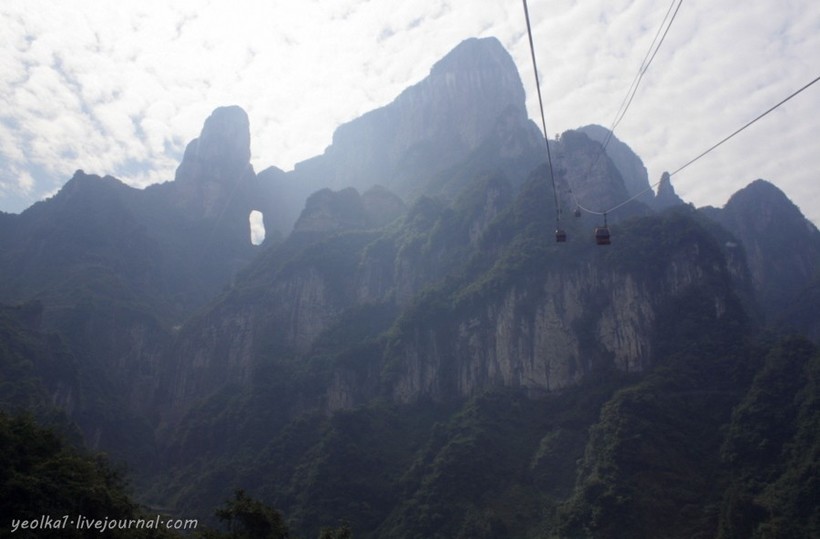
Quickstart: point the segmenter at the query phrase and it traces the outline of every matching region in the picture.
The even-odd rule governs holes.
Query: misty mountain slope
[[[7,220],[0,238],[4,243],[0,266],[9,278],[4,280],[1,291],[6,301],[21,301],[62,288],[73,291],[82,288],[84,276],[98,272],[108,274],[104,279],[120,282],[122,296],[130,289],[134,299],[141,298],[153,314],[167,320],[179,321],[210,298],[229,282],[235,272],[252,258],[254,250],[250,244],[248,220],[255,177],[249,163],[248,118],[238,106],[218,108],[205,123],[201,135],[190,144],[174,181],[152,186],[144,190],[134,189],[109,176],[102,178],[79,171],[56,195]],[[93,288],[103,290],[104,286],[98,283]],[[245,140],[236,134],[245,131]]]
[[[79,170],[55,197],[35,205],[10,221],[11,232],[2,254],[4,272],[9,277],[3,281],[3,294],[6,301],[21,301],[46,294],[74,293],[78,287],[77,280],[87,276],[111,279],[113,286],[121,286],[117,294],[124,296],[129,293],[134,297],[148,291],[137,288],[143,283],[149,288],[158,284],[151,282],[151,257],[156,255],[156,247],[140,228],[139,223],[127,206],[124,198],[137,191],[110,177],[88,176]],[[93,288],[102,289],[102,283],[97,282]],[[149,302],[158,299],[147,296]]]
[[[764,180],[757,180],[733,195],[723,209],[706,208],[705,213],[732,233],[743,245],[752,279],[760,305],[768,321],[788,330],[801,329],[803,333],[817,338],[820,326],[815,303],[817,286],[820,281],[820,232],[776,186]]]
[[[421,196],[401,218],[380,231],[372,227],[365,205],[366,197],[351,189],[334,192],[326,189],[311,195],[288,240],[265,250],[245,272],[223,305],[217,304],[209,315],[186,327],[165,364],[178,366],[166,380],[175,380],[163,394],[184,408],[228,381],[248,380],[254,363],[265,348],[287,356],[305,354],[323,331],[334,325],[346,310],[372,303],[411,306],[423,290],[447,277],[453,283],[483,265],[485,272],[498,262],[493,258],[504,249],[519,252],[518,242],[542,243],[555,215],[547,188],[545,168],[540,168],[519,197],[520,203],[510,211],[516,188],[505,174],[478,174],[462,187],[462,192],[450,202]],[[564,137],[572,165],[564,176],[584,185],[585,193],[614,198],[624,190],[621,178],[605,156],[599,160],[602,167],[592,177],[578,178],[596,156],[597,147],[584,136],[566,133]],[[355,388],[373,388],[376,380],[341,376],[327,397],[328,402],[349,402],[352,395],[368,394]],[[567,223],[569,233],[589,237],[592,224],[587,218]],[[485,242],[484,235],[503,235],[496,220],[516,220],[507,227],[508,236]],[[556,388],[569,383],[561,373]],[[170,404],[174,416],[179,418],[180,407]],[[536,236],[516,236],[523,229]],[[402,209],[395,201],[387,206]],[[595,179],[604,184],[596,190]],[[581,279],[595,279],[591,273]],[[531,379],[542,380],[544,373]],[[244,303],[238,297],[250,298]]]
[[[544,138],[526,115],[525,94],[517,69],[509,54],[495,37],[463,41],[434,65],[425,79],[406,89],[390,103],[338,127],[334,133],[332,143],[323,154],[297,164],[292,172],[278,174],[276,170],[263,170],[259,175],[277,195],[276,211],[290,214],[289,222],[295,222],[305,199],[313,192],[325,187],[336,190],[352,186],[363,192],[374,185],[382,185],[399,195],[409,204],[422,194],[456,196],[464,184],[463,162],[470,163],[468,176],[503,168],[513,181],[519,182],[529,173]],[[513,173],[512,163],[521,163],[527,169]],[[288,227],[278,230],[285,235],[290,231]]]
[[[622,177],[629,196],[635,196],[647,190],[647,192],[637,199],[644,203],[651,203],[654,194],[649,190],[650,184],[647,171],[641,159],[623,142],[619,140],[607,129],[599,125],[587,125],[577,129],[591,139],[602,144],[607,141],[606,153],[612,161]]]
[[[710,312],[701,314],[718,319],[725,315],[733,318],[740,309],[729,270],[719,246],[693,219],[679,213],[622,223],[619,228],[619,249],[608,252],[594,246],[564,246],[544,241],[550,222],[533,201],[548,202],[548,192],[538,182],[520,195],[518,206],[497,222],[499,227],[515,226],[516,216],[527,227],[518,231],[487,269],[466,282],[450,281],[421,297],[421,302],[401,318],[390,349],[393,396],[402,400],[458,394],[467,396],[491,387],[518,387],[539,393],[553,391],[574,384],[597,369],[614,368],[627,372],[641,372],[651,364],[655,345],[652,337],[664,311],[692,293],[703,293],[711,298]],[[546,221],[541,230],[529,225]]]
[[[83,381],[83,391],[72,394],[79,401],[65,407],[82,427],[89,446],[108,449],[120,458],[153,458],[151,428],[154,403],[144,398],[157,392],[159,360],[170,339],[173,328],[222,289],[256,252],[249,240],[248,221],[249,205],[243,190],[227,180],[248,172],[249,149],[236,149],[236,132],[247,131],[247,117],[241,109],[222,109],[214,114],[217,121],[206,122],[202,137],[208,144],[191,144],[175,181],[137,191],[114,178],[89,175],[79,170],[55,196],[1,222],[0,297],[9,304],[37,300],[43,306],[42,330],[58,334],[77,361],[77,378]],[[131,436],[139,431],[145,443],[135,443]],[[227,153],[220,150],[228,137],[231,141]],[[214,165],[213,160],[229,164]]]
[[[238,452],[248,460],[243,471],[219,466],[201,478],[196,499],[179,500],[183,505],[200,503],[227,473],[259,478],[266,445],[290,429],[288,425],[312,414],[376,408],[379,402],[404,403],[407,413],[430,402],[447,408],[491,391],[513,388],[532,397],[552,394],[604,376],[617,377],[650,371],[661,354],[669,354],[682,344],[708,335],[702,329],[715,326],[717,334],[745,321],[723,250],[691,212],[675,212],[623,222],[617,226],[620,250],[606,251],[590,242],[556,246],[551,237],[550,190],[536,175],[517,198],[496,212],[467,252],[451,248],[469,241],[473,212],[483,208],[506,183],[499,178],[489,178],[464,195],[463,206],[449,207],[422,198],[401,220],[386,229],[332,234],[299,252],[271,272],[252,272],[255,291],[243,297],[241,284],[202,321],[180,334],[187,348],[171,355],[189,362],[176,368],[187,377],[212,372],[210,387],[188,396],[186,415],[180,419],[169,440],[169,450],[183,477],[192,478],[197,472],[183,464],[202,449],[217,463]],[[400,260],[402,251],[410,251],[417,268],[424,268],[452,252],[461,263],[451,262],[407,303],[398,302],[392,286],[381,288],[387,295],[357,305],[354,285],[375,256]],[[290,332],[292,316],[321,312],[334,320],[301,325],[319,328],[304,349]],[[297,511],[322,511],[323,504],[340,509],[318,492],[299,502],[277,488],[273,491]],[[324,444],[316,449],[338,463],[369,458],[361,445],[352,454]],[[579,459],[585,438],[575,431],[555,439],[572,447]],[[532,434],[531,452],[545,434]],[[392,456],[408,467],[411,455]],[[276,472],[287,476],[297,471],[285,467]],[[348,299],[328,295],[331,287]],[[379,509],[383,519],[395,506]],[[371,514],[368,526],[381,521]],[[687,321],[686,327],[677,328],[679,318]]]
[[[50,418],[63,411],[70,412],[75,403],[80,384],[76,360],[67,351],[64,345],[56,335],[43,334],[40,330],[42,322],[42,305],[34,302],[18,306],[0,306],[0,385],[0,406],[7,413],[25,410],[39,418]]]
[[[247,384],[257,363],[308,356],[326,332],[344,332],[338,325],[348,317],[357,324],[357,314],[383,305],[387,312],[408,305],[420,291],[464,266],[482,231],[511,200],[511,188],[502,176],[487,176],[465,192],[452,209],[434,199],[422,197],[397,220],[380,227],[368,228],[367,211],[360,210],[368,194],[360,196],[355,190],[321,191],[311,197],[291,236],[282,243],[265,249],[238,279],[231,291],[183,328],[164,363],[170,370],[165,379],[169,387],[162,393],[170,399],[169,408],[175,416],[192,403],[227,383]],[[363,388],[375,386],[376,379],[361,383]],[[325,398],[334,403],[338,398],[330,393]],[[382,331],[393,321],[387,319]],[[355,390],[350,394],[369,393]],[[353,328],[352,335],[362,334]]]
[[[809,342],[769,335],[763,323],[816,335],[817,231],[775,187],[756,181],[720,210],[686,206],[666,181],[653,201],[634,201],[607,216],[613,245],[596,246],[592,232],[604,216],[572,212],[577,202],[597,213],[622,203],[646,182],[637,156],[614,139],[607,155],[590,129],[570,130],[551,142],[554,179],[547,168],[542,135],[526,117],[523,87],[510,57],[494,38],[463,42],[393,102],[340,127],[327,151],[287,172],[272,167],[256,175],[250,164],[249,117],[237,106],[217,108],[189,144],[174,180],[137,191],[112,178],[77,173],[57,195],[16,216],[0,214],[0,301],[24,305],[0,309],[0,406],[59,407],[78,425],[88,445],[129,461],[143,500],[203,519],[238,486],[285,512],[299,536],[317,536],[321,527],[348,520],[359,537],[724,537],[807,532],[816,529],[817,348]],[[260,247],[249,244],[249,211],[263,211],[269,239]],[[558,218],[570,241],[554,242]]]

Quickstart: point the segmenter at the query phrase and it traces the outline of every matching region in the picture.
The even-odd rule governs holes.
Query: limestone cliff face
[[[390,391],[395,399],[406,403],[425,398],[445,398],[474,395],[491,387],[519,387],[534,393],[550,392],[573,385],[592,372],[612,366],[623,372],[641,372],[651,365],[656,319],[675,300],[728,275],[725,266],[713,266],[700,256],[698,243],[692,243],[660,269],[655,283],[631,271],[614,271],[594,265],[567,272],[549,272],[534,286],[516,284],[503,291],[497,298],[434,324],[419,323],[411,328],[393,350],[395,363],[390,379]],[[713,312],[704,314],[718,319],[725,314],[727,302],[733,301],[729,290],[717,288],[712,291]]]
[[[577,129],[594,141],[602,144],[606,143],[606,154],[611,160],[623,179],[624,185],[630,196],[634,196],[646,192],[637,199],[648,204],[652,199],[652,193],[648,190],[650,185],[647,171],[640,157],[636,155],[628,145],[618,139],[607,129],[599,125],[592,124]]]
[[[767,319],[777,323],[783,323],[792,330],[799,328],[802,333],[810,335],[815,339],[820,338],[820,319],[817,314],[816,302],[820,288],[817,271],[820,266],[820,233],[814,225],[805,218],[797,206],[789,200],[783,192],[771,183],[758,179],[733,195],[722,210],[707,209],[708,214],[735,236],[743,248],[757,298]]]
[[[527,118],[524,89],[512,58],[496,38],[465,40],[433,66],[428,77],[405,90],[390,103],[338,127],[334,134],[332,143],[323,154],[300,163],[280,181],[276,180],[276,188],[280,195],[281,212],[292,214],[310,194],[323,188],[338,190],[351,186],[363,193],[375,185],[382,185],[409,202],[422,194],[446,192],[456,196],[462,184],[447,190],[440,185],[452,180],[454,174],[451,168],[474,155],[476,161],[496,160],[495,164],[531,155],[543,140],[537,128]],[[493,151],[482,151],[482,144],[489,144]]]
[[[340,363],[301,405],[332,410],[354,407],[382,394],[400,402],[471,396],[491,388],[514,387],[537,395],[573,386],[589,375],[611,369],[634,373],[645,371],[656,360],[655,349],[660,328],[679,315],[721,319],[736,304],[731,265],[714,240],[697,229],[684,229],[690,221],[681,217],[654,230],[655,218],[645,218],[643,239],[622,239],[621,251],[611,257],[599,250],[576,252],[582,260],[567,264],[548,263],[543,269],[508,280],[474,276],[475,281],[445,278],[445,252],[460,258],[447,241],[464,241],[475,228],[469,218],[463,219],[462,233],[438,237],[442,222],[454,223],[447,210],[429,201],[412,208],[404,218],[401,237],[382,234],[339,236],[316,244],[315,250],[335,259],[330,265],[308,253],[285,265],[263,288],[235,293],[182,335],[171,361],[178,360],[173,377],[172,414],[180,414],[197,399],[227,385],[242,387],[251,383],[255,366],[281,356],[309,358],[318,342],[333,328],[338,332],[362,331],[344,326],[347,314],[368,305],[392,304],[399,314],[384,348],[370,348],[365,363]],[[493,215],[492,201],[499,187],[491,180],[475,199],[479,217]],[[638,249],[657,235],[669,238],[648,261]],[[691,311],[678,309],[693,297],[707,297]],[[345,256],[333,255],[343,245]],[[416,245],[409,238],[424,237]]]
[[[657,193],[652,203],[652,207],[657,210],[663,210],[667,208],[678,206],[684,204],[683,200],[677,195],[673,186],[668,172],[664,172],[658,185]]]
[[[495,38],[465,40],[433,66],[428,77],[401,93],[391,104],[368,113],[338,128],[325,155],[325,161],[331,162],[334,186],[366,186],[372,183],[382,183],[391,188],[397,187],[400,192],[410,192],[410,185],[395,186],[398,177],[409,181],[406,167],[435,163],[437,167],[444,168],[457,162],[478,146],[491,132],[503,112],[512,105],[525,117],[524,90],[511,56]]]
[[[567,208],[573,208],[577,203],[593,211],[603,211],[627,200],[631,196],[618,169],[606,153],[602,152],[600,143],[591,139],[582,131],[567,131],[561,135],[560,142],[556,145],[555,160],[556,184]],[[643,206],[637,201],[625,209],[632,211]]]
[[[367,369],[338,366],[325,386],[316,388],[313,406],[350,407],[386,392],[399,402],[471,395],[492,387],[518,387],[534,393],[555,391],[576,384],[594,371],[610,368],[639,373],[652,363],[657,320],[675,301],[701,289],[712,295],[708,316],[722,317],[730,298],[731,265],[702,231],[688,229],[688,217],[670,223],[650,217],[634,233],[625,233],[616,251],[603,251],[593,245],[576,247],[572,256],[556,250],[556,261],[546,258],[525,277],[496,282],[494,266],[501,268],[544,252],[546,237],[534,230],[533,243],[522,240],[538,223],[550,224],[542,209],[549,202],[549,190],[539,180],[513,203],[510,185],[500,176],[478,181],[451,206],[423,197],[394,224],[384,229],[366,229],[362,199],[355,190],[318,192],[307,206],[292,238],[260,258],[250,277],[205,316],[185,329],[168,361],[173,368],[170,409],[181,414],[190,404],[228,384],[246,385],[257,364],[281,357],[310,357],[316,345],[329,330],[349,332],[343,322],[348,313],[369,305],[391,304],[401,315],[380,360],[371,360]],[[480,253],[489,258],[480,274],[471,274],[464,264]],[[508,246],[519,240],[521,252]]]
[[[257,332],[253,329],[257,319],[254,304],[242,306],[234,305],[214,310],[183,329],[165,356],[165,368],[159,381],[157,400],[162,406],[158,414],[166,420],[177,420],[193,402],[205,398],[212,392],[226,384],[247,385],[251,379],[252,369],[252,352]]]
[[[238,206],[252,205],[253,194],[248,192],[255,184],[255,174],[250,163],[250,139],[249,120],[245,111],[236,105],[216,108],[205,122],[199,137],[188,143],[183,159],[178,168],[173,186],[173,199],[178,206],[184,208],[189,215],[201,218],[217,219],[221,217],[231,203],[242,202]],[[243,206],[242,211],[246,213],[251,210]]]

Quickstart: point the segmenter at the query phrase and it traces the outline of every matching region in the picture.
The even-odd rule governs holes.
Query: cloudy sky
[[[520,0],[438,0],[397,2],[385,0],[117,0],[4,0],[0,5],[0,98],[0,211],[18,212],[59,189],[77,169],[102,175],[111,174],[136,187],[172,179],[186,143],[198,135],[205,118],[218,105],[239,104],[250,114],[252,137],[252,163],[257,171],[273,165],[289,171],[295,163],[323,152],[338,125],[391,101],[408,86],[424,78],[437,60],[465,38],[495,36],[509,49],[521,72],[531,117],[537,119],[537,101],[522,5]],[[808,0],[686,0],[616,134],[643,159],[653,183],[666,170],[674,170],[820,74],[820,3]],[[593,122],[609,127],[672,1],[643,0],[528,0],[550,135]],[[722,206],[732,193],[760,176],[778,185],[818,225],[820,218],[820,82],[715,151],[672,178],[677,191],[686,201]]]

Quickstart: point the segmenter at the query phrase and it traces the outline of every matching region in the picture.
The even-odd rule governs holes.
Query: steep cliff
[[[643,372],[653,363],[658,330],[678,308],[708,309],[699,315],[717,320],[740,313],[730,256],[689,211],[621,224],[618,251],[608,253],[588,242],[566,247],[546,242],[551,220],[549,189],[537,173],[514,202],[504,177],[489,177],[469,188],[452,207],[423,198],[391,227],[365,229],[363,221],[344,217],[359,204],[355,191],[318,193],[298,222],[326,224],[301,231],[300,225],[288,241],[258,259],[235,289],[200,320],[186,327],[165,363],[174,371],[166,377],[170,385],[169,417],[175,422],[200,399],[226,386],[250,387],[251,375],[259,365],[314,357],[329,333],[349,333],[372,341],[367,367],[329,363],[328,377],[303,404],[328,410],[351,407],[387,393],[399,403],[466,397],[494,388],[516,387],[536,396],[572,386],[601,371]],[[362,334],[356,327],[363,321],[356,313],[370,305],[389,305],[392,315]],[[342,346],[330,354],[345,354]]]
[[[663,210],[667,208],[678,206],[684,204],[683,200],[677,195],[673,186],[668,172],[664,172],[662,175],[657,188],[657,192],[654,198],[651,202],[651,206],[657,210]]]
[[[632,191],[628,190],[624,179],[619,169],[606,153],[602,151],[600,143],[592,139],[583,131],[570,130],[562,134],[556,148],[555,168],[556,180],[563,207],[572,210],[578,205],[595,212],[601,212],[620,204],[632,197]],[[642,200],[636,200],[610,216],[615,219],[623,218],[627,216],[649,213]],[[651,200],[650,192],[647,200]]]
[[[650,185],[646,168],[641,160],[628,145],[621,141],[607,129],[599,125],[588,125],[577,129],[592,140],[602,144],[606,143],[605,153],[611,159],[623,179],[625,188],[631,197],[647,191],[647,193],[638,198],[642,202],[647,203],[651,202],[652,196],[647,190]]]
[[[3,221],[0,236],[0,300],[16,305],[36,299],[42,307],[42,331],[59,335],[70,356],[76,359],[76,372],[52,387],[71,387],[71,405],[64,405],[70,419],[80,425],[88,445],[134,462],[152,461],[154,455],[152,425],[157,404],[144,396],[157,394],[161,359],[177,325],[214,297],[256,253],[249,240],[248,215],[253,206],[254,173],[250,165],[248,117],[239,107],[218,108],[205,123],[201,136],[190,144],[174,181],[137,190],[110,176],[101,177],[78,170],[55,196]],[[64,403],[64,390],[53,390],[54,402]]]
[[[543,157],[543,138],[535,125],[527,118],[524,89],[512,58],[496,38],[466,39],[432,67],[426,78],[405,90],[390,103],[338,127],[334,133],[332,143],[323,154],[297,164],[294,170],[282,176],[272,171],[262,171],[260,175],[278,195],[275,212],[290,215],[289,223],[294,222],[305,199],[313,192],[323,188],[338,190],[352,186],[363,192],[377,184],[383,185],[409,202],[421,194],[445,194],[452,197],[457,195],[472,175],[490,169],[504,168],[512,175],[512,164],[525,164],[515,180],[518,184]],[[285,235],[291,230],[287,228],[279,230]]]
[[[782,355],[768,341],[752,344],[758,302],[785,328],[816,332],[818,232],[774,186],[756,181],[721,209],[692,210],[663,182],[655,204],[634,201],[608,216],[613,245],[599,248],[591,236],[599,215],[569,216],[579,202],[594,212],[622,203],[646,182],[637,157],[613,139],[609,153],[586,130],[568,131],[552,142],[555,178],[549,177],[541,133],[525,116],[523,89],[511,59],[495,39],[465,41],[392,103],[340,127],[326,152],[288,172],[270,167],[257,176],[250,165],[249,117],[238,107],[217,108],[188,147],[175,180],[139,191],[111,178],[77,172],[58,194],[17,216],[0,215],[0,301],[25,305],[0,309],[0,405],[54,402],[82,428],[87,445],[127,458],[162,502],[203,517],[233,486],[248,487],[287,509],[305,537],[348,516],[364,537],[493,537],[616,535],[617,516],[628,515],[629,536],[709,536],[753,521],[775,527],[790,510],[802,524],[815,517],[803,501],[813,486],[807,475],[816,446],[816,350],[804,342]],[[755,455],[768,455],[767,437],[744,436],[758,423],[775,432],[779,417],[788,430],[771,435],[786,460],[754,474]],[[248,212],[261,209],[272,234],[260,248],[249,244]],[[556,244],[552,235],[559,215],[570,241]],[[759,403],[770,403],[780,416],[767,417]]]
[[[756,180],[743,189],[734,194],[722,209],[706,208],[704,212],[732,233],[740,242],[744,249],[756,292],[762,309],[769,321],[788,328],[798,329],[816,339],[820,336],[820,322],[811,306],[816,304],[818,285],[818,268],[820,264],[820,232],[778,188],[765,180]]]

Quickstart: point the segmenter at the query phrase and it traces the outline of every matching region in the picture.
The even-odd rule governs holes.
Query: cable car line
[[[617,127],[624,117],[636,94],[639,85],[644,75],[650,66],[666,37],[684,0],[679,1],[667,26],[666,22],[677,0],[672,0],[668,10],[658,29],[637,73],[630,86],[625,97],[616,113],[615,118],[604,143],[602,145],[604,151],[614,133],[615,128]],[[663,34],[656,48],[655,45],[662,30]],[[663,26],[666,25],[665,31]]]
[[[683,165],[670,174],[670,176],[676,174],[706,155],[759,120],[773,111],[820,80],[820,76],[819,76],[791,94],[787,97],[735,131],[694,158]]]
[[[566,233],[561,229],[560,222],[560,217],[561,213],[553,169],[553,166],[546,127],[544,108],[541,92],[532,33],[527,0],[523,0],[523,6],[527,29],[530,50],[534,72],[542,126],[548,162],[550,176],[554,198],[555,209],[556,213],[556,242],[566,242]]]
[[[663,43],[676,17],[684,0],[672,0],[666,13],[661,23],[627,92],[618,110],[605,138],[587,172],[586,176],[588,177],[606,149],[614,134],[615,129],[623,119],[633,100],[644,75],[647,71]],[[588,213],[599,215],[606,215],[604,211],[595,211],[581,205],[571,188],[570,194],[576,207],[576,216],[578,216],[578,210],[582,209]],[[633,198],[637,198],[643,192]],[[674,6],[677,1],[677,7]],[[660,41],[657,40],[660,35]]]
[[[820,76],[818,76],[774,105],[710,147],[669,174],[670,177],[680,172],[758,121],[775,110],[813,85],[820,81]],[[661,179],[642,191],[606,210],[599,211],[595,211],[578,204],[577,207],[586,212],[591,214],[604,216],[622,207],[638,198],[642,195],[652,190],[661,183]]]
[[[641,80],[654,59],[675,19],[684,0],[679,1],[670,19],[669,14],[676,0],[673,0],[661,25],[622,104],[616,115],[616,119],[587,174],[589,174],[614,134],[614,130],[623,118],[631,104]],[[528,9],[527,0],[523,1],[529,43],[536,83],[542,126],[547,154],[556,212],[556,242],[566,242],[566,234],[560,227],[560,209],[546,127],[545,117]],[[634,195],[608,209],[597,211],[586,207],[579,202],[571,188],[569,192],[575,204],[575,215],[580,216],[581,210],[587,213],[604,217],[604,226],[595,228],[596,243],[600,245],[609,245],[610,241],[607,219],[608,214],[626,205],[657,187],[663,180],[663,175],[660,180]],[[667,175],[671,177],[682,171],[807,89],[820,81],[820,75],[812,80],[710,147]],[[669,21],[653,52],[653,47],[668,17]]]

